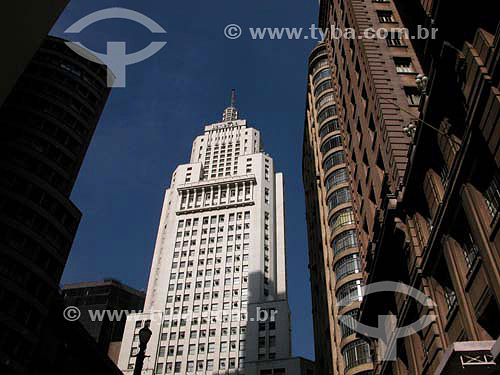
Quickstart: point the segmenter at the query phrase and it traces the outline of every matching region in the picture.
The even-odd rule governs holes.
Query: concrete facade
[[[499,209],[500,205],[499,148],[499,17],[486,0],[471,5],[450,2],[385,0],[363,1],[324,0],[320,2],[320,26],[326,28],[333,24],[342,29],[352,27],[360,34],[367,28],[406,27],[413,37],[418,27],[438,28],[437,36],[421,40],[404,38],[358,39],[330,38],[314,49],[309,58],[308,90],[304,145],[303,175],[306,198],[315,335],[318,371],[327,374],[496,374],[494,342],[500,334],[496,320],[500,310]],[[419,332],[404,338],[391,338],[390,347],[398,349],[396,361],[385,360],[378,355],[379,341],[346,329],[336,319],[352,307],[357,309],[354,318],[369,326],[378,326],[379,316],[395,316],[398,326],[410,324],[427,315],[436,315],[436,320]],[[424,306],[400,293],[381,293],[361,296],[358,287],[381,281],[392,281],[412,286],[434,301],[436,306]],[[352,283],[353,303],[339,309],[337,302],[345,283]],[[337,216],[339,210],[350,210],[349,215]],[[352,235],[340,236],[352,228]],[[336,171],[345,168],[346,175]],[[333,106],[329,112],[323,106]],[[346,187],[346,193],[336,193]]]
[[[137,332],[147,320],[153,333],[148,345],[143,374],[183,373],[212,374],[260,374],[276,360],[289,360],[291,355],[290,318],[287,296],[283,176],[275,171],[272,158],[262,150],[260,131],[248,126],[246,120],[239,119],[237,111],[233,104],[224,111],[223,121],[205,126],[204,134],[194,139],[190,163],[178,166],[173,174],[170,188],[166,189],[148,285],[144,314],[129,315],[126,325],[119,358],[119,366],[127,375],[133,371],[138,344]],[[299,362],[289,361],[291,368],[296,368]],[[287,369],[287,373],[298,373]]]

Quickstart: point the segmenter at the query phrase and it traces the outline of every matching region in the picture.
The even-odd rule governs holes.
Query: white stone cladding
[[[124,374],[132,374],[138,345],[138,331],[148,319],[152,335],[147,347],[143,374],[253,374],[261,367],[258,363],[289,359],[291,352],[290,329],[290,313],[287,299],[283,175],[275,172],[272,158],[262,151],[260,131],[247,126],[246,120],[234,119],[238,113],[234,107],[225,110],[225,117],[233,120],[205,126],[204,134],[194,140],[189,164],[179,165],[173,174],[170,187],[165,193],[148,286],[144,313],[128,315],[118,363]]]

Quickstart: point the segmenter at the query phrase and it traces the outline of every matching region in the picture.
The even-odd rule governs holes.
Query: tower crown
[[[238,119],[238,111],[235,106],[235,89],[231,89],[231,99],[230,106],[225,109],[223,113],[223,117],[222,120],[223,122],[228,121],[234,121]]]

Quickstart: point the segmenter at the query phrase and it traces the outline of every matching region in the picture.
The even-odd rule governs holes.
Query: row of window
[[[196,361],[196,369],[194,361],[189,361],[186,363],[186,367],[185,371],[189,373],[197,371],[210,371],[215,370],[214,365],[214,359],[210,359],[206,360],[200,360]],[[157,363],[155,371],[156,374],[171,373],[182,373],[182,362],[178,362],[167,362],[165,368],[163,363]],[[237,367],[237,358],[230,358],[228,359],[219,359],[219,370],[236,369]],[[239,368],[243,368],[244,362],[244,358],[240,358],[239,364]],[[133,368],[133,364],[129,365],[130,370]]]
[[[225,214],[219,215],[206,216],[202,218],[202,224],[204,225],[221,223],[225,223]],[[250,211],[246,211],[244,212],[230,213],[228,216],[228,221],[232,223],[235,219],[238,220],[243,220],[241,219],[250,220]],[[199,218],[194,218],[192,219],[178,220],[178,228],[190,227],[191,225],[196,226],[199,224]]]
[[[248,255],[249,247],[249,243],[244,243],[242,244],[238,244],[234,245],[230,244],[226,246],[226,252],[229,253],[235,251],[235,256],[238,256],[243,247],[244,255]],[[223,250],[223,246],[215,246],[217,247],[200,248],[198,253],[200,256],[211,255],[215,253],[220,254]],[[177,258],[181,257],[183,258],[188,256],[193,258],[196,254],[196,250],[192,249],[188,251],[187,249],[180,251],[175,251],[172,258]],[[194,260],[188,260],[188,267],[194,266]],[[213,264],[213,258],[211,261],[210,258],[206,260],[208,265]],[[175,246],[177,248],[181,246],[181,242],[176,242]],[[188,246],[189,241],[184,241],[183,243],[184,247]]]
[[[216,352],[216,342],[209,342],[208,345],[204,343],[194,344],[189,344],[188,347],[187,354],[192,355],[199,354],[212,353]],[[245,340],[240,340],[238,345],[238,341],[235,340],[231,341],[224,341],[220,343],[219,352],[222,353],[229,352],[235,352],[237,351],[244,352],[246,344]],[[158,353],[158,357],[182,356],[185,352],[184,349],[184,345],[171,345],[167,347],[165,346],[160,346]],[[131,354],[133,356],[138,352],[137,348],[133,348]]]

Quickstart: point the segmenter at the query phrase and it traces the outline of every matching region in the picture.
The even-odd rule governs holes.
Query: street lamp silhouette
[[[145,353],[147,346],[147,344],[151,338],[152,332],[149,328],[150,320],[145,321],[145,326],[139,330],[138,334],[139,336],[139,351],[136,357],[136,361],[134,369],[133,375],[140,375],[142,371],[143,367],[144,360],[146,356]]]

